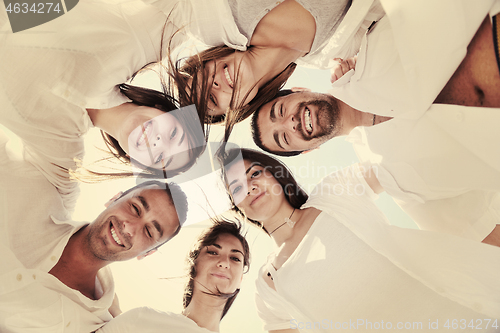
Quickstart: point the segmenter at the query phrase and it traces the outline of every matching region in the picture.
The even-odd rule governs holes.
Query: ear
[[[151,250],[150,250],[144,254],[138,256],[137,259],[137,260],[141,260],[150,255],[158,251],[156,250],[158,249],[153,249]]]
[[[307,150],[301,152],[300,155],[308,153],[321,148],[320,147],[319,145],[318,147],[317,147]]]
[[[292,87],[291,90],[293,92],[311,92],[312,90],[308,88],[302,87]]]
[[[106,208],[110,206],[111,204],[112,203],[118,199],[123,193],[123,191],[122,193],[121,191],[116,194],[109,200],[105,203],[105,206]]]

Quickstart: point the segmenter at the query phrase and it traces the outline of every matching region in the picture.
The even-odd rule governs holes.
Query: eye
[[[154,163],[157,164],[155,163],[160,163],[163,159],[163,153],[161,153],[157,158]]]
[[[145,229],[146,229],[147,236],[150,238],[152,238],[152,235],[149,229],[149,228],[146,227]]]
[[[212,102],[216,107],[217,105],[217,103],[215,98],[213,94],[210,94],[209,97],[210,101],[212,101]]]
[[[237,257],[231,257],[231,261],[232,260],[236,262],[241,262],[241,259]]]
[[[259,176],[262,172],[261,170],[256,170],[252,173],[251,178],[255,178]]]
[[[233,196],[237,194],[242,188],[241,184],[240,186],[238,186],[233,189],[232,194]]]
[[[217,252],[216,251],[208,250],[207,249],[207,253],[211,255],[217,255]]]
[[[133,204],[132,206],[134,211],[135,211],[135,212],[137,216],[140,216],[140,210],[137,205]]]
[[[282,118],[283,116],[283,105],[280,105],[280,109],[279,114]]]
[[[170,139],[172,139],[176,136],[177,132],[177,127],[175,127],[170,136]]]
[[[286,136],[286,133],[283,134],[283,139],[286,144],[289,145],[289,143]]]

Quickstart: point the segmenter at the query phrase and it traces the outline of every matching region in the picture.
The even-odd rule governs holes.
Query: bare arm
[[[367,183],[376,194],[379,194],[385,191],[383,187],[381,185],[378,179],[376,174],[376,170],[372,167],[370,167],[365,170],[364,171],[363,175]]]
[[[500,224],[497,224],[496,226],[490,234],[482,241],[483,243],[495,246],[499,246],[500,248]]]

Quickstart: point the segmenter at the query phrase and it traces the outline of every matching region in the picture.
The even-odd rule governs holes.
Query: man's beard
[[[318,99],[300,103],[298,110],[299,110],[296,116],[299,121],[297,128],[298,132],[301,133],[302,137],[305,141],[310,141],[317,138],[321,138],[325,141],[329,140],[338,133],[340,128],[338,119],[339,115],[338,107],[335,99],[331,98],[330,100]],[[303,124],[300,115],[300,110],[304,109],[307,106],[317,106],[317,111],[316,134],[309,136],[304,136]]]

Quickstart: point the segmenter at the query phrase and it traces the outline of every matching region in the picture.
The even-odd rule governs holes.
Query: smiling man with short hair
[[[106,209],[91,223],[73,221],[64,205],[63,197],[35,166],[23,160],[11,160],[5,151],[6,138],[0,131],[0,204],[1,208],[0,223],[0,331],[23,332],[29,329],[42,330],[49,327],[64,331],[93,332],[117,314],[118,309],[112,306],[115,296],[113,279],[108,265],[112,262],[145,257],[176,235],[186,219],[187,207],[186,196],[177,185],[153,181],[142,183],[124,193],[120,193],[108,202]]]

